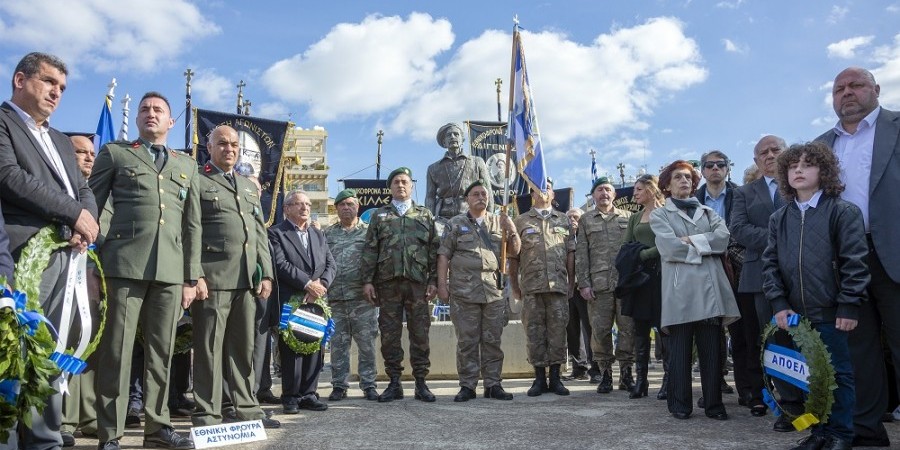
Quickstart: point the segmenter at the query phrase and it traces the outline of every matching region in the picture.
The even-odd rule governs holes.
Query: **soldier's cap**
[[[335,198],[334,203],[336,205],[348,198],[356,198],[357,194],[355,190],[347,188],[339,192]]]
[[[387,182],[387,186],[390,187],[393,178],[398,175],[404,174],[412,178],[412,173],[410,169],[406,167],[401,167],[394,170],[388,175]]]
[[[476,187],[480,186],[484,187],[486,185],[481,180],[477,180],[473,182],[465,189],[464,194],[464,196],[468,196],[470,192],[470,191]]]
[[[439,128],[436,137],[439,146],[443,147],[444,145],[443,141],[446,134],[451,128],[455,128],[459,129],[461,134],[463,129],[461,125],[452,122],[446,124]]]
[[[597,187],[603,184],[608,184],[613,185],[613,184],[609,177],[603,176],[605,177],[600,177],[598,178],[593,182],[592,187],[590,193],[593,194]]]

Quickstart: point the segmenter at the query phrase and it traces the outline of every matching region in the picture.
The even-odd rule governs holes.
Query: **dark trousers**
[[[802,390],[789,383],[773,377],[772,381],[779,398],[779,403],[782,408],[794,414],[799,414],[803,412],[804,395]],[[757,317],[760,330],[763,330],[771,320],[774,314],[770,304],[765,298],[764,293],[754,293],[754,301],[757,313]],[[780,346],[791,348],[794,342],[787,333],[782,331],[774,334],[771,341]],[[765,343],[761,343],[761,335],[757,339],[763,347]]]
[[[650,334],[652,326],[650,321],[638,320],[634,320],[634,349],[636,369],[640,377],[642,370],[645,377],[649,366],[650,350]]]
[[[191,372],[192,366],[191,351],[172,355],[171,371],[169,389],[169,407],[171,408],[183,406],[181,401],[184,395],[191,388]]]
[[[834,390],[834,402],[827,424],[815,426],[812,432],[814,434],[831,436],[847,441],[852,441],[854,436],[853,417],[853,410],[856,402],[854,390],[854,376],[848,341],[848,332],[837,330],[834,323],[814,323],[813,328],[820,333],[822,340],[831,355],[831,361],[835,371],[835,380],[838,388]]]
[[[143,408],[143,383],[144,357],[143,344],[136,342],[133,347],[130,369],[129,386],[129,392],[128,409],[140,412]]]
[[[272,347],[268,325],[268,323],[263,320],[267,318],[267,309],[268,301],[257,299],[254,341],[253,360],[253,364],[255,376],[253,394],[256,395],[260,392],[271,391],[272,385],[271,369],[270,371]]]
[[[854,412],[854,428],[857,439],[888,440],[887,432],[880,419],[888,408],[888,382],[900,384],[896,372],[894,379],[888,381],[885,365],[882,344],[882,331],[891,352],[895,368],[900,366],[900,299],[898,295],[900,283],[893,282],[885,271],[870,239],[868,263],[871,279],[868,290],[869,301],[863,302],[859,309],[859,318],[857,327],[850,333],[849,342],[851,356],[856,378],[858,382],[855,388],[856,398],[856,406]]]
[[[720,386],[721,374],[721,363],[719,357],[719,347],[721,330],[720,319],[707,320],[668,326],[669,335],[668,340],[669,378],[667,396],[668,408],[671,413],[691,413],[693,408],[692,391],[692,369],[691,365],[693,344],[696,344],[701,371],[701,382],[706,414],[711,415],[725,412]]]
[[[279,339],[279,349],[281,354],[282,368],[282,402],[286,405],[297,404],[301,399],[311,398],[315,396],[319,376],[324,365],[324,358],[321,350],[309,355],[300,355],[295,353],[284,343],[283,339]]]
[[[736,299],[741,319],[727,326],[731,337],[734,378],[737,390],[742,399],[747,401],[748,406],[762,404],[763,374],[760,359],[760,329],[752,294],[735,294]]]
[[[569,321],[567,325],[567,339],[568,353],[574,364],[586,368],[593,359],[593,354],[590,345],[592,330],[587,310],[587,303],[581,296],[577,288],[573,297],[569,299]]]

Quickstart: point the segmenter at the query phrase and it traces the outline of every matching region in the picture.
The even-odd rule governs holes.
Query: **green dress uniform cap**
[[[410,169],[406,167],[401,167],[394,170],[388,175],[387,182],[387,186],[390,187],[393,178],[400,174],[404,174],[412,178],[412,173]]]
[[[444,125],[438,130],[436,137],[437,143],[438,141],[439,146],[443,147],[444,146],[443,142],[445,135],[450,128],[456,128],[460,130],[460,133],[462,133],[463,129],[459,124],[450,122]]]
[[[468,196],[471,190],[476,187],[481,186],[485,186],[485,185],[481,180],[477,180],[473,182],[465,189],[464,194],[464,196]]]
[[[356,198],[357,194],[355,190],[347,188],[339,192],[334,201],[334,205],[338,204],[344,200],[351,197]]]
[[[613,184],[609,177],[603,176],[605,177],[600,177],[593,182],[590,194],[593,194],[597,187],[603,184],[608,184],[612,185]]]

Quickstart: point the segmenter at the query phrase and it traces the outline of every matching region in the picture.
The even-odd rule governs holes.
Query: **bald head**
[[[70,139],[75,149],[76,160],[81,171],[85,179],[89,178],[91,174],[94,162],[94,145],[91,139],[84,136],[72,136]]]
[[[839,73],[834,81],[832,90],[833,108],[846,132],[855,133],[857,124],[878,107],[879,103],[880,88],[871,72],[865,69],[857,67],[850,67]]]
[[[229,126],[219,126],[212,131],[207,142],[207,147],[212,163],[220,169],[226,172],[230,172],[238,162],[239,157],[240,145],[237,131],[233,128]]]

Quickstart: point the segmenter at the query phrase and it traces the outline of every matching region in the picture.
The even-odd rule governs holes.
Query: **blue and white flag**
[[[546,191],[547,186],[546,181],[547,175],[541,143],[537,114],[529,80],[527,74],[524,51],[517,24],[513,34],[510,105],[508,132],[509,144],[514,146],[517,157],[517,170],[522,177],[530,187]]]
[[[112,96],[107,94],[102,108],[94,139],[95,155],[105,143],[115,140],[111,108],[112,102]]]
[[[597,174],[596,160],[592,155],[591,171],[591,175],[592,183],[596,181],[598,177]]]

